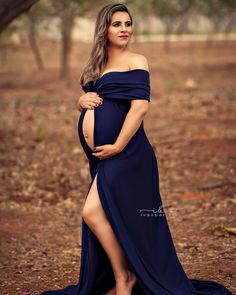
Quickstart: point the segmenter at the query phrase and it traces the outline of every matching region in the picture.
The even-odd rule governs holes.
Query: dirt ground
[[[0,265],[0,295],[32,295],[44,290],[62,288],[70,284],[77,283],[79,274],[81,242],[81,212],[90,180],[87,160],[82,150],[77,133],[77,124],[80,114],[76,109],[76,103],[81,90],[78,82],[80,74],[90,51],[90,45],[78,43],[74,45],[71,60],[71,82],[69,86],[59,78],[60,44],[41,41],[40,46],[46,70],[38,71],[31,52],[27,45],[9,52],[6,60],[0,67],[1,110],[0,133],[1,188],[0,199],[1,232]],[[212,280],[222,283],[232,291],[236,293],[235,243],[236,225],[235,221],[236,163],[236,91],[235,80],[236,74],[235,41],[208,43],[201,42],[183,43],[173,43],[168,51],[161,43],[131,44],[130,50],[144,54],[149,60],[151,83],[151,101],[149,110],[144,122],[146,133],[155,150],[159,167],[161,193],[169,224],[179,257],[189,278]]]

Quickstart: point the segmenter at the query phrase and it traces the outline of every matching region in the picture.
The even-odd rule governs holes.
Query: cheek
[[[133,30],[131,26],[129,27],[127,27],[127,31],[131,34],[132,34]]]
[[[108,31],[108,38],[110,39],[114,39],[116,37],[117,33],[115,29],[111,28],[109,28]]]

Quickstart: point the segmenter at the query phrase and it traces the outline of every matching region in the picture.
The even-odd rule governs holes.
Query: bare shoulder
[[[137,69],[137,68],[141,69],[145,69],[145,70],[149,71],[149,67],[147,58],[143,55],[142,54],[132,53],[130,56],[130,66],[131,70],[133,69]]]

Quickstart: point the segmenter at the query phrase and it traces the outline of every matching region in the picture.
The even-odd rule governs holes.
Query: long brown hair
[[[108,59],[108,42],[107,33],[111,22],[112,16],[115,12],[124,11],[128,13],[130,17],[132,26],[133,22],[130,12],[127,7],[123,4],[118,4],[109,4],[103,7],[99,12],[97,16],[94,35],[92,48],[88,62],[84,69],[80,78],[80,82],[81,86],[85,86],[89,81],[95,81],[99,78]]]

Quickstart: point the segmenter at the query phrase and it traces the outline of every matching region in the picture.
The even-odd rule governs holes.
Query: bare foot
[[[115,286],[106,293],[104,294],[107,295],[116,295],[116,287]]]
[[[130,271],[128,271],[127,274],[127,276],[123,278],[117,279],[116,284],[116,295],[131,295],[132,289],[137,281],[135,274]]]

